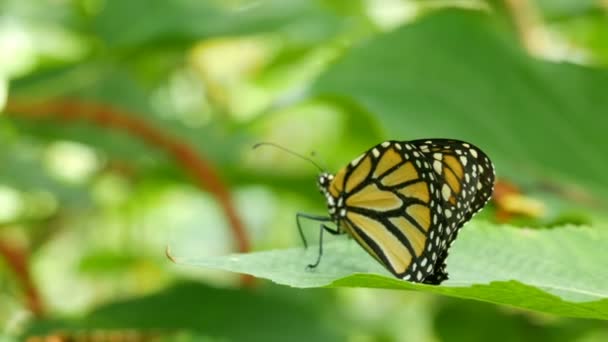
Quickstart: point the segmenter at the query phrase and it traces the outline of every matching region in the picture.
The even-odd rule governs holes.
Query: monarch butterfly
[[[311,159],[271,143],[261,143],[273,145],[310,161],[322,171],[318,178],[318,188],[326,199],[329,216],[319,216],[300,213],[296,215],[297,225],[305,246],[307,246],[299,219],[306,218],[322,222],[320,230],[319,252],[316,261],[308,267],[315,268],[320,262],[323,251],[322,240],[324,231],[334,234],[347,234],[354,238],[367,252],[399,279],[438,285],[449,277],[445,269],[449,248],[456,238],[460,228],[485,206],[492,194],[495,177],[494,166],[487,156],[478,148],[467,142],[445,139],[424,139],[409,141],[387,141],[374,146],[351,162],[335,174],[326,173]],[[335,223],[335,228],[329,227],[326,222]]]

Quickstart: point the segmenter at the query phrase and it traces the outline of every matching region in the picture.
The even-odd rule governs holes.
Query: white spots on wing
[[[468,184],[470,181],[470,177],[468,173],[465,173],[465,180]]]
[[[394,145],[397,150],[402,150],[402,148],[400,144],[397,143]]]
[[[351,161],[350,165],[354,167],[355,166],[358,164],[365,155],[366,154],[362,154],[356,158],[352,161]]]
[[[439,174],[443,173],[442,172],[442,163],[440,161],[436,160],[433,163],[433,169]]]
[[[413,154],[415,157],[419,157],[421,155],[416,151],[414,151]]]
[[[340,215],[341,217],[345,217],[346,215],[346,209],[344,208],[343,207],[340,211]]]
[[[452,212],[448,209],[445,209],[444,212],[444,216],[445,214],[446,218],[450,218],[452,216]]]
[[[434,159],[441,161],[443,156],[442,153],[434,153],[433,156]]]
[[[405,144],[405,148],[408,150],[412,150],[412,146],[409,144]]]
[[[446,184],[445,183],[442,187],[441,192],[444,199],[444,200],[448,201],[451,196],[451,191],[450,187]]]
[[[378,158],[380,155],[380,153],[378,149],[377,148],[373,148],[372,151],[373,156],[376,158]]]
[[[470,144],[466,143],[464,143],[461,145],[467,148],[470,148]]]
[[[478,156],[478,154],[476,150],[474,149],[470,149],[469,151],[471,155],[475,158],[479,157]],[[463,146],[465,145],[467,144],[463,144]],[[466,146],[464,147],[468,147],[470,146]]]
[[[460,160],[463,166],[466,166],[467,165],[467,161],[468,161],[466,157],[463,155],[461,155],[460,158]]]
[[[390,146],[390,142],[388,141],[384,142],[380,145],[385,148],[386,148]]]

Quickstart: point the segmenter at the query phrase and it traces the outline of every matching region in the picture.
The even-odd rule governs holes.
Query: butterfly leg
[[[297,213],[296,216],[296,220],[299,233],[305,249],[307,249],[308,245],[300,223],[300,218],[304,218],[316,221],[324,222],[328,222],[331,221],[331,218],[323,216],[312,215],[303,213]]]
[[[309,269],[313,269],[315,268],[319,265],[323,251],[323,232],[326,231],[333,235],[338,235],[342,233],[337,229],[333,229],[327,226],[323,223],[320,225],[319,246],[319,250],[318,254],[317,259],[314,264],[310,264],[306,267]]]

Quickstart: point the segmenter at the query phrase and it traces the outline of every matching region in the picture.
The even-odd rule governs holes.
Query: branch
[[[236,249],[240,252],[248,252],[250,248],[248,236],[234,206],[230,192],[212,165],[206,160],[188,143],[168,134],[161,129],[154,126],[134,114],[103,104],[82,102],[76,99],[63,99],[34,104],[28,104],[9,99],[5,108],[5,112],[32,119],[59,119],[67,121],[85,120],[99,126],[118,131],[123,131],[155,148],[163,150],[187,173],[192,177],[198,187],[211,193],[217,200],[222,208],[227,219],[235,241]],[[248,277],[243,277],[244,284],[249,284],[252,279]]]
[[[29,260],[27,251],[11,245],[4,241],[0,240],[0,255],[5,259],[7,264],[13,272],[24,290],[26,298],[26,305],[36,317],[42,317],[44,313],[43,303],[38,291],[33,282],[29,270]]]

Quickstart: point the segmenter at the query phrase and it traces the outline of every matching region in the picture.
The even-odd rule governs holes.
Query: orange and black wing
[[[442,211],[441,202],[437,199],[438,191],[436,175],[432,171],[432,166],[423,154],[410,144],[401,142],[389,141],[375,146],[337,173],[330,187],[330,193],[344,203],[340,224],[357,242],[396,276],[404,279],[420,281],[433,272],[434,261],[439,257],[439,248],[441,241],[438,222]]]
[[[410,143],[423,153],[432,165],[435,175],[438,180],[443,204],[445,221],[448,228],[446,232],[448,236],[445,242],[449,245],[455,238],[459,228],[471,219],[473,215],[482,209],[489,200],[492,194],[495,178],[495,170],[492,163],[485,153],[475,146],[467,142],[445,139],[425,139],[410,141]]]
[[[436,262],[434,272],[425,279],[424,283],[438,284],[447,279],[446,262],[449,248],[455,240],[461,227],[472,218],[475,213],[482,209],[489,200],[492,194],[495,180],[495,168],[486,154],[474,145],[463,141],[444,139],[425,139],[411,141],[427,158],[432,165],[441,190],[441,199],[443,203],[444,213],[440,224],[446,227],[443,232],[440,255]]]
[[[364,249],[398,277],[419,282],[435,273],[438,260],[443,263],[453,232],[482,207],[479,191],[487,191],[484,185],[481,190],[468,189],[473,183],[475,187],[484,169],[475,167],[475,176],[471,165],[478,163],[472,156],[486,157],[480,151],[470,152],[470,163],[463,162],[461,158],[453,158],[450,152],[435,152],[445,153],[439,161],[440,170],[432,152],[437,146],[427,143],[388,141],[373,147],[336,174],[330,186],[330,193],[343,205],[339,223]],[[445,140],[432,140],[442,144]]]

